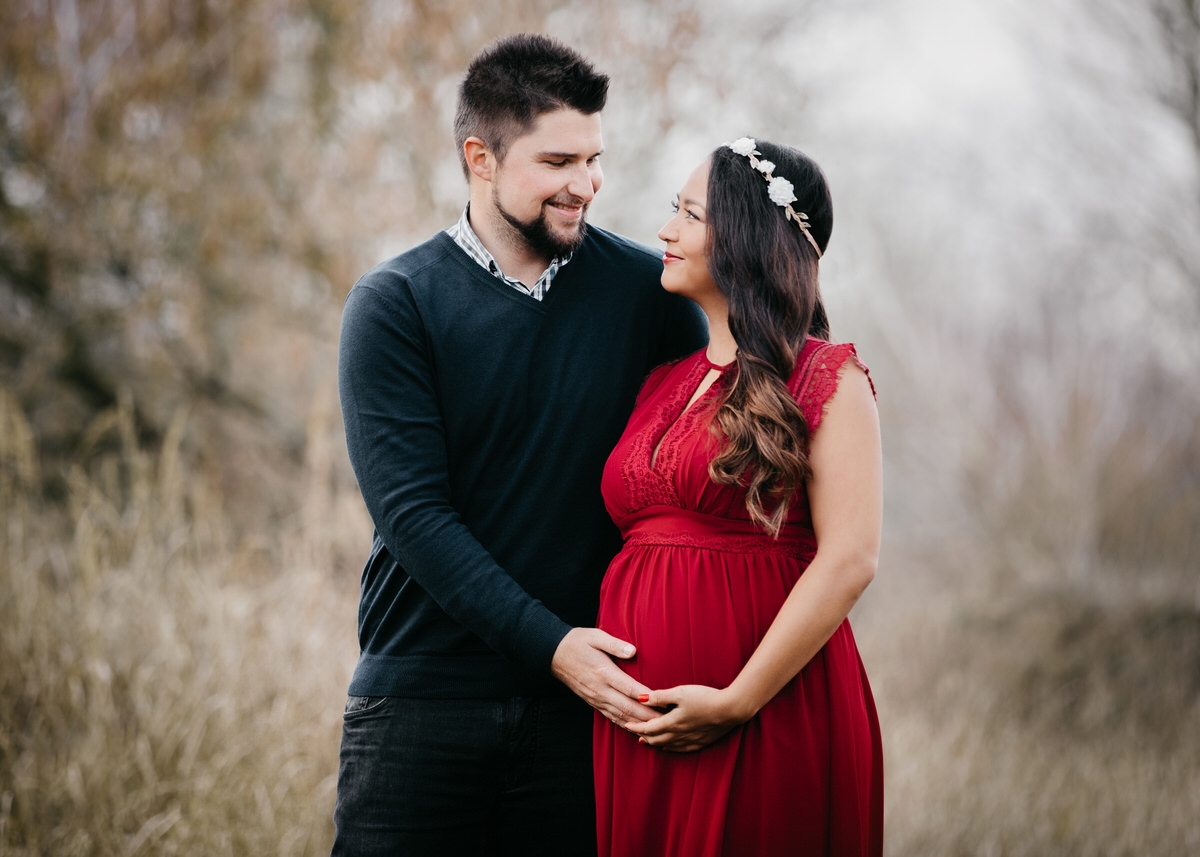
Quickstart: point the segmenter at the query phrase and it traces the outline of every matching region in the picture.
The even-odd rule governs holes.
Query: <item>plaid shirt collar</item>
[[[446,229],[446,233],[455,241],[458,246],[487,271],[515,289],[540,301],[548,291],[557,272],[571,260],[573,253],[554,257],[546,269],[532,286],[528,286],[519,280],[506,276],[500,269],[491,253],[483,245],[469,223],[469,203],[465,208],[457,223]]]

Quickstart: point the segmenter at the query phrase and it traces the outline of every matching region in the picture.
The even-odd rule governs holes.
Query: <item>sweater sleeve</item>
[[[708,344],[708,329],[706,317],[697,304],[690,300],[674,294],[664,294],[667,304],[656,363],[661,364],[692,354]]]
[[[404,571],[456,622],[473,632],[494,650],[530,668],[548,671],[556,647],[571,628],[513,580],[471,533],[452,504],[444,428],[427,340],[416,307],[401,296],[394,301],[363,280],[349,293],[343,313],[338,362],[339,389],[349,457],[363,497],[379,537]]]

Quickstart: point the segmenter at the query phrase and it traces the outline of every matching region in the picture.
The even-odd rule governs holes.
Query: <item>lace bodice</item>
[[[728,368],[689,408],[688,404],[708,372],[714,368],[702,351],[657,369],[646,379],[625,432],[606,464],[603,482],[604,497],[610,513],[624,532],[628,518],[649,507],[673,507],[681,510],[748,521],[743,488],[714,484],[708,475],[708,465],[719,449],[719,439],[711,425],[717,402],[735,367]],[[829,400],[837,389],[838,375],[848,358],[865,370],[852,344],[831,344],[811,337],[803,348],[788,384],[809,427],[810,437],[818,430]],[[801,488],[789,512],[789,524],[806,524],[809,517],[807,497]]]

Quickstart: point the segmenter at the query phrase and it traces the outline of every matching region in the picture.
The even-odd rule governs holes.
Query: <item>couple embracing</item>
[[[609,80],[575,51],[547,37],[523,35],[500,40],[475,57],[460,88],[454,133],[470,196],[458,223],[362,276],[346,299],[339,351],[339,386],[350,458],[376,532],[360,583],[359,658],[346,704],[338,782],[334,855],[880,855],[882,848],[882,755],[875,705],[846,616],[875,573],[881,518],[880,442],[873,387],[851,344],[833,344],[818,287],[819,262],[833,226],[830,193],[819,167],[797,150],[746,137],[716,148],[680,187],[673,215],[659,232],[663,255],[584,221],[601,183],[601,121]]]

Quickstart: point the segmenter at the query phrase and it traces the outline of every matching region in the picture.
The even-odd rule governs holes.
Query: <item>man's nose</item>
[[[580,199],[586,204],[592,201],[602,182],[602,173],[598,165],[589,165],[585,163],[572,170],[572,173],[567,185],[568,192]]]

